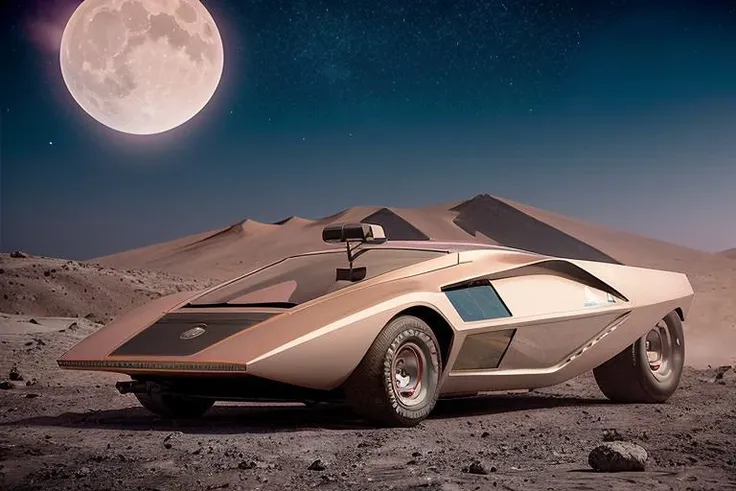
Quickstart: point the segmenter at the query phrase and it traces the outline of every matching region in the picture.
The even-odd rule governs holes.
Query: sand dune
[[[272,224],[262,224],[248,219],[230,227],[202,235],[133,250],[95,259],[99,263],[118,268],[143,268],[184,275],[225,278],[250,270],[288,255],[327,247],[321,240],[321,230],[326,224],[344,222],[368,222],[381,224],[391,240],[457,240],[504,244],[545,253],[579,258],[617,262],[617,260],[594,246],[488,195],[479,195],[469,200],[415,208],[393,208],[362,206],[347,209],[330,216],[312,220],[294,216]]]
[[[471,234],[479,232],[501,244],[555,256],[563,256],[589,260],[617,263],[616,259],[589,244],[570,235],[496,198],[486,195],[479,195],[452,208],[459,215],[452,221],[459,227]]]
[[[413,224],[432,240],[453,240],[467,242],[479,242],[483,243],[496,244],[497,242],[481,235],[474,235],[457,226],[453,221],[459,214],[453,211],[446,204],[434,207],[391,209],[392,212],[408,222]]]
[[[279,225],[300,226],[306,226],[314,224],[317,221],[307,219],[297,216],[292,216],[270,225]]]
[[[732,259],[736,259],[736,248],[732,248],[719,252],[718,255]]]
[[[479,195],[469,200],[411,208],[389,208],[374,206],[352,207],[327,217],[312,219],[293,216],[272,224],[261,223],[248,219],[223,229],[94,259],[94,261],[111,267],[149,269],[184,275],[225,278],[270,262],[286,255],[329,247],[321,241],[321,229],[328,224],[344,222],[368,222],[381,224],[390,238],[397,240],[455,240],[502,244],[554,255],[697,273],[730,264],[725,257],[586,222],[489,195]]]
[[[355,207],[324,218],[313,220],[293,216],[272,224],[268,224],[247,220],[226,228],[184,240],[173,241],[93,259],[91,261],[111,267],[124,269],[135,268],[152,270],[187,276],[225,279],[251,270],[292,254],[331,247],[321,241],[321,232],[326,224],[340,222],[357,222],[377,211],[378,207]]]
[[[502,201],[532,217],[557,229],[611,256],[622,263],[630,265],[674,270],[686,272],[688,268],[701,261],[715,259],[714,254],[681,246],[628,232],[607,227],[543,210],[505,199],[498,198]]]

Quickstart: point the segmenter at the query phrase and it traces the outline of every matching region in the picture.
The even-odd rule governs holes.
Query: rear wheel
[[[426,418],[435,406],[439,393],[438,388],[439,378],[442,371],[439,344],[430,327],[421,319],[411,316],[399,316],[385,326],[344,386],[348,401],[356,413],[370,420],[391,426],[414,426]]]
[[[136,397],[144,408],[162,417],[176,419],[197,418],[201,416],[214,405],[214,400],[199,398],[194,398],[170,394],[152,393],[135,393]]]
[[[684,363],[684,334],[681,320],[676,312],[671,312],[646,334],[608,361],[593,370],[596,381],[602,392],[612,401],[631,403],[660,403],[666,401],[674,392],[679,384]]]

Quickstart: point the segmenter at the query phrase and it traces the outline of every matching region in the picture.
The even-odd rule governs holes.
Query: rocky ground
[[[199,290],[213,284],[210,280],[187,278],[166,273],[141,270],[123,270],[106,267],[98,264],[35,256],[18,251],[12,253],[0,253],[0,312],[33,316],[52,316],[81,317],[105,323],[122,313],[161,296],[179,291]]]
[[[202,420],[174,422],[159,419],[139,407],[134,397],[118,395],[113,383],[124,376],[58,370],[54,360],[76,342],[100,326],[86,319],[38,318],[5,315],[0,317],[0,444],[0,489],[43,490],[134,489],[138,490],[363,489],[431,490],[522,489],[723,490],[736,488],[736,368],[687,370],[677,393],[665,405],[616,405],[607,403],[589,375],[562,385],[522,395],[497,395],[440,402],[432,417],[413,429],[372,428],[355,419],[343,406],[329,406],[217,404]],[[641,445],[647,452],[646,470],[637,472],[593,473],[588,462],[589,452],[606,440],[623,440]]]

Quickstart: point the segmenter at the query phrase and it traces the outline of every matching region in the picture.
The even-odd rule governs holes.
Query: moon
[[[63,31],[60,48],[60,63],[63,80],[73,98],[86,113],[105,126],[124,133],[147,135],[165,132],[183,124],[200,112],[210,100],[218,87],[222,74],[224,57],[222,40],[214,19],[199,0],[84,0],[71,16]]]

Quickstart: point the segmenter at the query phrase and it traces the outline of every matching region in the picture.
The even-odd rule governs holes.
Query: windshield
[[[337,269],[349,267],[346,251],[342,250],[331,252],[289,258],[247,276],[233,283],[214,290],[195,300],[189,305],[268,305],[289,307],[306,302],[354,283],[349,281],[337,280]],[[361,281],[398,269],[445,255],[447,252],[422,250],[382,248],[378,249],[366,249],[354,260],[353,268],[366,268],[365,277]]]

